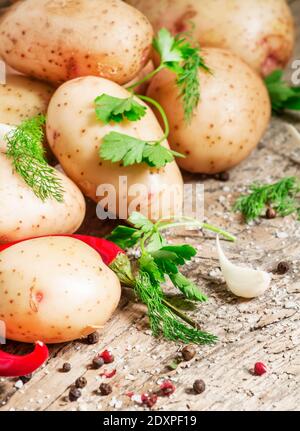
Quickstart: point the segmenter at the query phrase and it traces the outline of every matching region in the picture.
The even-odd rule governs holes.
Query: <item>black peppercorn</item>
[[[272,219],[276,218],[277,215],[275,210],[272,208],[268,208],[266,212],[266,218],[268,219]]]
[[[78,388],[82,389],[83,388],[87,385],[87,381],[85,377],[79,377],[75,382],[75,386]]]
[[[66,362],[66,363],[63,364],[62,369],[63,372],[68,372],[70,371],[72,367],[71,368],[71,364]]]
[[[106,383],[102,383],[99,388],[100,390],[101,395],[106,396],[112,393],[112,389],[111,385]]]
[[[196,394],[200,394],[204,392],[206,388],[205,382],[201,379],[198,379],[194,382],[193,387],[193,388]]]
[[[283,261],[284,262],[280,262],[277,267],[277,273],[281,275],[282,275],[286,274],[289,270],[290,268],[288,263]]]
[[[24,384],[28,383],[31,379],[32,378],[32,374],[26,374],[28,375],[21,376],[20,379],[23,383]]]
[[[93,367],[94,369],[98,369],[102,367],[104,364],[104,359],[102,357],[98,356],[96,356],[93,360]]]
[[[81,396],[81,391],[77,388],[74,386],[73,385],[70,389],[69,394],[69,400],[72,402],[77,401]]]
[[[100,338],[98,333],[96,332],[89,334],[87,338],[87,339],[88,344],[94,344],[98,343],[98,342]]]
[[[189,361],[193,359],[196,354],[196,351],[193,345],[187,345],[182,349],[181,353],[184,360],[185,361]]]
[[[228,172],[222,172],[217,174],[213,177],[217,180],[223,182],[227,182],[228,180],[229,182],[230,176]]]

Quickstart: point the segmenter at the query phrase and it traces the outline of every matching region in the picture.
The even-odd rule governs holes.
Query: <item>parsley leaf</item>
[[[122,161],[124,166],[129,166],[135,164],[145,163],[151,167],[162,168],[168,163],[174,161],[174,157],[184,157],[183,155],[164,147],[158,142],[152,144],[142,140],[123,134],[113,131],[106,135],[103,139],[99,152],[100,157],[104,160],[112,161],[113,163]]]
[[[95,99],[95,110],[97,118],[105,124],[112,122],[119,123],[126,119],[133,122],[141,119],[146,113],[147,108],[138,103],[132,96],[128,98],[123,99],[114,97],[107,94],[103,94]]]
[[[137,229],[132,228],[127,226],[124,226],[120,225],[113,230],[110,235],[107,236],[107,239],[113,242],[123,249],[127,249],[132,247],[136,245],[140,238],[142,233]]]
[[[149,232],[154,228],[154,224],[146,217],[142,214],[138,212],[133,212],[130,216],[128,220],[128,222],[134,226],[135,228],[143,230],[141,231],[143,232]]]
[[[155,261],[157,265],[163,273],[168,274],[174,274],[178,273],[178,266],[186,263],[184,262],[191,260],[192,257],[196,255],[196,250],[190,245],[185,244],[183,245],[169,246],[165,246],[160,249],[153,252],[151,254]]]
[[[184,294],[187,299],[196,301],[203,302],[207,301],[207,297],[203,294],[195,284],[185,277],[182,273],[178,272],[178,273],[169,275],[170,278],[175,287],[176,287]]]
[[[162,28],[158,33],[156,38],[153,41],[153,47],[159,54],[161,58],[161,62],[164,64],[168,64],[168,66],[174,66],[173,63],[177,63],[183,60],[183,57],[179,45],[178,47],[178,42],[171,34],[166,28]]]
[[[279,69],[280,70],[276,70],[271,74],[265,78],[265,83],[267,87],[270,97],[273,111],[276,113],[279,113],[286,109],[293,110],[300,110],[300,87],[291,87],[283,78],[284,71]]]
[[[139,266],[140,270],[148,274],[148,275],[150,279],[153,284],[160,283],[165,281],[164,275],[163,274],[156,263],[153,257],[149,254],[148,253],[144,253],[139,260]]]
[[[144,161],[150,166],[160,168],[164,167],[168,163],[174,161],[174,157],[179,157],[181,158],[186,157],[180,153],[171,150],[163,146],[158,143],[153,144],[146,144],[144,149],[143,156]]]

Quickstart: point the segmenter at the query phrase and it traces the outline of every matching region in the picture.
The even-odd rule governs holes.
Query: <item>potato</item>
[[[117,124],[111,124],[105,125],[96,118],[94,100],[98,96],[104,93],[115,97],[126,98],[130,96],[129,92],[117,84],[102,78],[92,77],[76,78],[64,84],[56,91],[49,105],[46,126],[48,142],[67,175],[80,187],[84,194],[96,202],[102,199],[97,194],[97,186],[106,185],[116,191],[117,203],[126,196],[127,190],[120,191],[120,187],[127,182],[128,188],[143,186],[146,192],[146,196],[141,195],[144,206],[131,209],[139,210],[150,218],[154,219],[175,214],[182,208],[182,178],[179,170],[175,162],[170,163],[161,169],[151,168],[145,164],[136,165],[125,167],[118,163],[101,160],[99,154],[102,138],[110,132],[115,131],[148,141],[154,141],[160,139],[163,133],[151,109],[147,107],[147,113],[142,119],[136,122],[125,121]],[[127,218],[127,213],[124,214],[124,203],[122,211],[118,204],[115,210],[121,218]],[[132,196],[128,196],[128,206],[133,205],[136,191],[132,190]],[[171,196],[172,187],[176,188],[175,196]],[[153,215],[157,211],[157,216]],[[166,141],[164,145],[168,146]]]
[[[225,0],[171,0],[150,1],[146,0],[126,0],[129,4],[133,5],[147,16],[154,27],[155,32],[164,26],[174,33],[178,33],[193,28],[193,34],[202,46],[214,47],[230,49],[247,62],[250,66],[263,75],[267,75],[275,69],[282,68],[289,62],[293,50],[295,35],[293,20],[290,9],[285,0]]]
[[[0,152],[0,243],[10,242],[36,236],[55,234],[64,234],[73,233],[80,227],[85,215],[85,201],[82,194],[75,184],[64,175],[58,172],[57,174],[60,179],[64,191],[63,195],[64,201],[60,203],[53,199],[47,199],[44,202],[36,196],[32,190],[25,182],[21,176],[14,171],[11,160],[4,154]]]
[[[102,76],[113,80],[119,83],[125,83],[134,78],[147,62],[153,35],[152,28],[149,22],[140,12],[119,0],[29,0],[15,4],[7,14],[2,17],[0,25],[0,56],[12,67],[28,75],[55,83],[60,83],[76,77],[90,75]]]
[[[257,145],[263,134],[270,120],[271,110],[269,96],[261,78],[245,63],[229,51],[212,48],[208,48],[202,51],[206,62],[212,71],[212,75],[203,71],[199,71],[201,87],[201,99],[190,123],[186,123],[183,118],[182,104],[178,102],[179,93],[175,81],[174,74],[168,71],[162,71],[153,79],[148,89],[148,95],[158,101],[164,108],[170,123],[171,130],[169,140],[172,148],[186,155],[186,159],[178,159],[178,165],[189,172],[211,174],[221,172],[231,168],[246,158]]]
[[[24,76],[18,75],[7,75],[6,80],[6,84],[0,86],[0,123],[4,123],[10,125],[18,125],[24,120],[35,116],[39,114],[45,114],[47,110],[48,104],[54,89],[46,84]]]
[[[79,240],[72,238],[54,236],[29,240],[12,246],[0,253],[0,318],[6,325],[7,338],[18,341],[31,343],[39,340],[45,343],[54,343],[70,341],[87,335],[102,327],[111,316],[119,302],[121,292],[120,283],[116,275],[105,265],[97,252],[89,246]]]

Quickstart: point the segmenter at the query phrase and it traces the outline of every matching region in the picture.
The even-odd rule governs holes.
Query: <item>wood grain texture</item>
[[[214,347],[199,347],[197,356],[189,363],[184,363],[175,371],[168,371],[167,366],[180,348],[178,344],[154,339],[149,333],[144,307],[132,301],[129,292],[125,291],[119,308],[101,334],[101,341],[96,345],[90,346],[80,341],[51,347],[51,358],[47,365],[35,374],[32,380],[19,390],[15,388],[16,379],[0,379],[0,410],[128,410],[143,409],[125,395],[129,390],[138,393],[156,389],[161,379],[171,378],[178,389],[169,399],[161,398],[154,409],[175,410],[300,410],[300,284],[300,224],[292,217],[270,221],[264,220],[249,226],[242,223],[238,215],[232,214],[230,210],[233,200],[254,180],[278,179],[284,175],[299,175],[300,159],[299,145],[288,134],[284,124],[293,123],[300,131],[300,115],[274,118],[266,135],[257,149],[250,158],[232,171],[230,181],[225,184],[210,180],[205,181],[205,214],[209,221],[225,228],[239,237],[237,244],[224,243],[224,248],[233,261],[244,262],[272,271],[280,260],[287,260],[291,266],[290,272],[285,276],[274,275],[271,288],[263,297],[250,301],[239,300],[227,292],[219,271],[214,237],[191,231],[180,231],[170,234],[170,240],[176,242],[189,241],[199,249],[198,257],[189,265],[186,272],[195,280],[209,297],[209,302],[190,312],[202,324],[203,328],[218,335],[220,340]],[[110,346],[116,358],[113,368],[117,368],[117,374],[110,381],[113,387],[113,395],[101,398],[97,390],[103,379],[97,371],[88,368],[95,354]],[[81,230],[86,233],[100,235],[108,232],[112,227],[111,223],[101,223],[96,219],[94,205],[89,203],[89,214]],[[80,376],[86,376],[88,383],[79,402],[71,403],[66,400],[69,386]],[[297,46],[294,58],[300,58],[300,0],[294,0],[290,3],[297,21]],[[254,377],[250,371],[256,361],[264,361],[268,367],[268,373],[262,377]],[[196,396],[190,389],[196,377],[205,380],[207,389],[203,394]],[[21,353],[29,350],[30,346],[11,343],[5,347],[8,351]],[[62,374],[59,370],[65,361],[72,363],[72,372]],[[186,175],[185,181],[191,183],[200,182],[198,176]]]

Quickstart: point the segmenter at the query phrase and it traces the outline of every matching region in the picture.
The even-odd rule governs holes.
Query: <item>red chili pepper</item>
[[[125,254],[125,252],[115,244],[105,239],[92,236],[72,234],[68,235],[47,235],[40,238],[52,236],[65,237],[69,237],[74,238],[80,240],[84,242],[88,245],[96,250],[100,255],[103,261],[106,265],[110,265],[116,258],[120,254]],[[27,239],[0,245],[0,252],[16,244],[32,239],[36,239],[37,237]]]
[[[49,352],[47,347],[44,343],[37,341],[33,352],[27,355],[21,356],[9,354],[0,350],[0,376],[5,377],[18,377],[33,373],[35,371],[47,360],[49,356]]]

